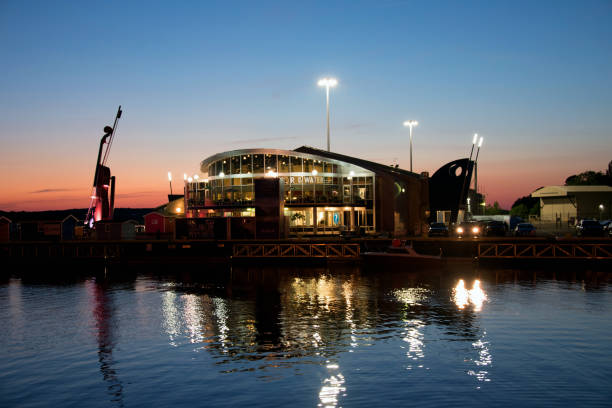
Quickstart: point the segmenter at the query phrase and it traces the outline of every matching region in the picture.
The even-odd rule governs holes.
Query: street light
[[[170,187],[171,196],[173,194],[172,189],[172,176],[170,171],[168,171],[168,176]]]
[[[323,78],[318,81],[318,86],[325,87],[326,89],[326,93],[327,127],[327,151],[330,151],[330,123],[329,92],[330,87],[335,87],[338,83],[337,79],[333,78]]]
[[[478,170],[477,163],[480,149],[483,143],[483,137],[481,136],[478,144],[477,153],[475,159],[475,191],[477,194],[478,190],[478,185],[477,180]],[[476,136],[475,134],[475,140],[476,138],[477,134]]]
[[[413,127],[419,126],[418,125],[418,121],[414,120],[408,120],[410,121],[406,121],[403,123],[405,127],[409,127],[410,131],[410,169],[411,173],[413,170],[413,166],[412,164],[413,160],[412,147],[413,131]]]

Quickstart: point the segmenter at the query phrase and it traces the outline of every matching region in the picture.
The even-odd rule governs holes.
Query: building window
[[[261,154],[257,154],[253,155],[253,173],[256,174],[260,174],[264,173],[264,156]]]
[[[281,173],[288,173],[290,168],[289,163],[289,157],[287,156],[278,156],[278,172]]]
[[[303,171],[302,162],[302,158],[300,157],[291,157],[291,167],[290,169],[291,173],[296,173],[301,172]]]
[[[252,158],[250,154],[248,155],[243,155],[241,158],[241,174],[251,174],[252,172]]]

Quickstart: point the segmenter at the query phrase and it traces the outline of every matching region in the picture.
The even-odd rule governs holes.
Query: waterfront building
[[[534,191],[530,197],[540,198],[540,220],[546,222],[570,222],[580,219],[608,219],[612,218],[611,208],[612,202],[612,187],[603,185],[588,185],[584,186],[548,186],[542,187]]]
[[[256,211],[255,180],[260,179],[279,179],[285,230],[290,233],[325,235],[352,231],[364,233],[389,233],[396,236],[417,235],[423,232],[429,215],[429,195],[427,174],[421,175],[392,166],[388,166],[352,157],[304,146],[294,150],[260,149],[244,149],[218,153],[203,160],[199,166],[203,177],[186,183],[185,194],[185,214],[186,218],[255,217]]]

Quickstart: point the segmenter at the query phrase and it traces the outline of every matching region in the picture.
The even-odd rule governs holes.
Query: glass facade
[[[280,177],[284,182],[285,215],[289,218],[291,228],[316,229],[330,230],[363,226],[371,230],[373,226],[374,190],[375,177],[373,172],[350,164],[318,158],[314,156],[290,151],[278,151],[252,150],[248,152],[238,151],[217,155],[203,162],[202,171],[208,173],[205,181],[188,183],[188,208],[194,216],[217,216],[225,214],[245,213],[238,208],[254,206],[253,177]]]

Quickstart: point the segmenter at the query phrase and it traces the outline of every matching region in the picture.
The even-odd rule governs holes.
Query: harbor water
[[[271,406],[332,407],[413,406],[488,407],[523,406],[527,407],[610,406],[612,397],[612,280],[606,273],[533,271],[475,268],[470,265],[447,271],[368,271],[357,266],[330,266],[318,268],[236,268],[211,274],[195,270],[173,275],[134,269],[130,278],[73,277],[57,280],[14,276],[0,283],[0,407],[154,407],[183,406],[201,407]]]

